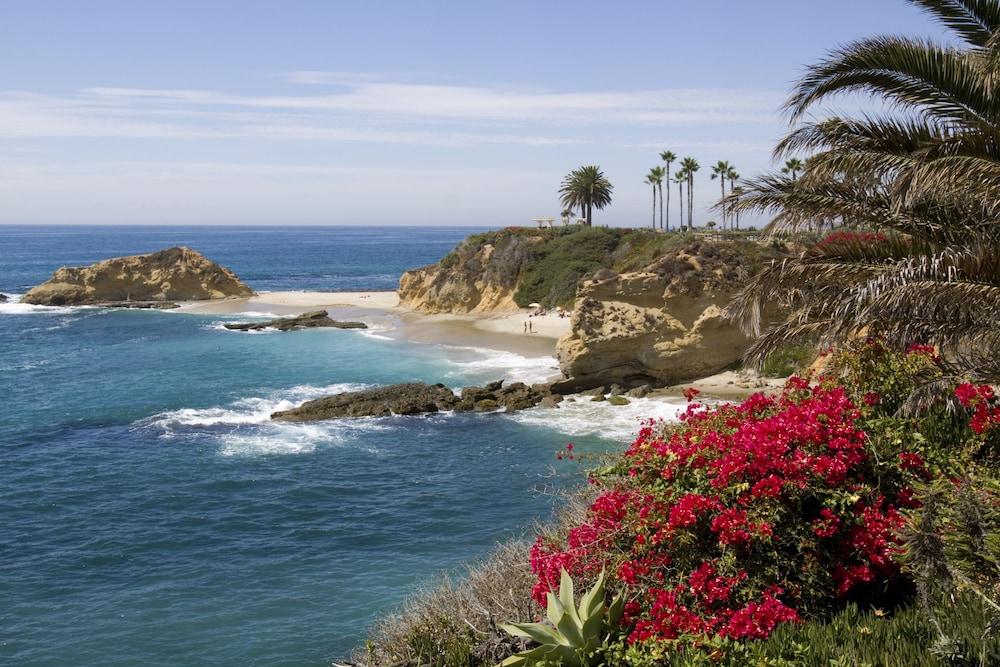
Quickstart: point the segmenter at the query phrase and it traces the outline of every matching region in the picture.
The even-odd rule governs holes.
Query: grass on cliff
[[[442,280],[472,283],[483,281],[502,287],[514,289],[513,299],[521,308],[537,302],[548,308],[559,306],[572,309],[580,281],[592,277],[602,270],[623,273],[649,269],[666,276],[681,277],[696,271],[709,288],[733,286],[748,278],[763,260],[779,254],[777,250],[736,235],[727,235],[722,239],[695,232],[672,232],[666,234],[647,229],[574,227],[541,229],[513,227],[471,235],[438,263]],[[493,248],[485,262],[481,251],[486,246]]]

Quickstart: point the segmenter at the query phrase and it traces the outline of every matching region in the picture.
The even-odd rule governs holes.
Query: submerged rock
[[[175,302],[163,301],[124,301],[120,302],[109,302],[99,304],[104,307],[115,308],[138,309],[158,309],[162,310],[175,309],[181,306]]]
[[[305,402],[297,408],[273,413],[270,418],[277,421],[305,422],[347,417],[379,416],[424,414],[453,409],[459,400],[449,388],[442,384],[429,385],[424,383],[405,383],[371,389],[344,393]]]
[[[254,292],[236,277],[232,271],[209,260],[196,251],[186,247],[175,247],[149,254],[114,258],[102,261],[86,267],[62,267],[55,272],[50,280],[32,289],[21,300],[29,304],[58,306],[71,305],[113,305],[120,307],[137,302],[164,302],[252,296]]]
[[[322,328],[326,327],[344,329],[368,329],[367,325],[361,322],[354,322],[350,321],[344,322],[331,319],[325,310],[307,312],[297,316],[255,323],[230,323],[224,324],[225,329],[244,331],[255,331],[270,328],[282,331],[288,331],[305,328]]]

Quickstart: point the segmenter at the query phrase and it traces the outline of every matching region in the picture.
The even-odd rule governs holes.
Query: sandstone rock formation
[[[571,332],[557,343],[557,357],[566,380],[552,384],[553,393],[567,393],[617,382],[626,387],[638,387],[645,384],[670,385],[715,374],[738,362],[751,342],[738,327],[724,316],[725,307],[763,257],[756,253],[741,264],[730,257],[720,257],[718,248],[702,243],[670,257],[664,257],[642,271],[618,275],[610,272],[581,285],[571,324]]]
[[[271,418],[276,421],[305,422],[351,417],[425,414],[451,410],[462,412],[492,412],[502,408],[509,412],[533,407],[546,401],[546,407],[556,407],[561,398],[551,396],[545,386],[528,386],[523,383],[514,383],[504,388],[501,381],[482,387],[465,387],[459,396],[443,384],[406,383],[353,392],[347,392],[309,401],[293,409],[272,413]]]
[[[315,328],[368,329],[367,325],[361,322],[345,321],[337,321],[330,318],[326,310],[306,312],[300,315],[286,318],[281,318],[263,322],[251,323],[228,323],[224,324],[225,329],[244,331],[256,331],[271,328],[281,331],[290,331],[305,328]]]
[[[253,295],[253,291],[243,283],[229,270],[209,260],[196,251],[185,247],[175,247],[145,255],[120,257],[102,261],[87,267],[64,267],[57,270],[50,280],[30,290],[22,300],[26,303],[41,305],[80,305],[111,304],[115,302],[156,302],[211,299],[234,296],[245,297]]]
[[[518,286],[518,280],[524,263],[532,255],[532,249],[542,243],[544,239],[519,234],[506,237],[494,243],[482,242],[476,237],[470,237],[439,263],[403,273],[398,290],[401,305],[420,312],[461,314],[512,311],[518,308],[513,298]]]

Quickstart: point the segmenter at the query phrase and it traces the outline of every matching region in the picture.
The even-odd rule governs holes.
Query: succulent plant
[[[538,645],[504,660],[498,667],[521,667],[542,663],[563,665],[567,667],[587,667],[592,664],[600,664],[598,649],[605,645],[619,624],[623,613],[624,600],[621,595],[616,596],[610,605],[605,605],[605,572],[601,573],[593,587],[582,596],[578,607],[575,603],[573,582],[569,574],[562,569],[559,595],[549,592],[547,596],[547,616],[549,623],[506,624],[501,626],[508,634],[531,640]]]

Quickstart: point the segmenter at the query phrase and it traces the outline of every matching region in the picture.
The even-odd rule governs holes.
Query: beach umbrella
[[[541,306],[541,304],[537,303],[532,303],[528,305],[528,308],[540,308]]]

